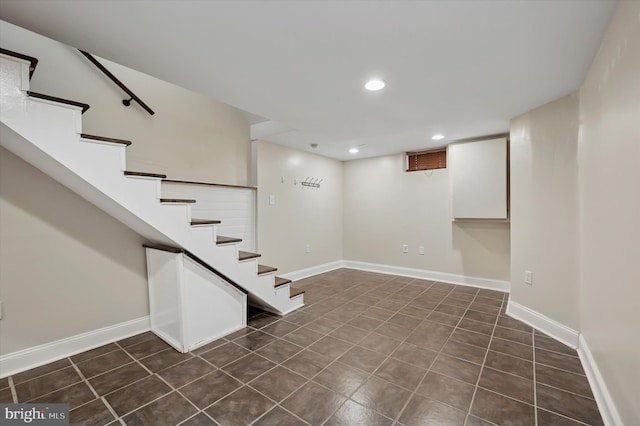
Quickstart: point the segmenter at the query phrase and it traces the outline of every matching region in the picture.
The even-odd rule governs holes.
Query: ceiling
[[[134,1],[92,0],[0,0],[1,19],[248,111],[252,123],[271,120],[262,139],[342,160],[439,147],[453,140],[507,132],[511,118],[578,89],[591,62],[615,6],[615,0],[508,0],[351,1],[347,0],[253,1],[138,0]],[[362,86],[371,77],[383,78],[388,85],[380,92],[367,92]],[[436,142],[430,140],[433,133],[443,133],[446,139]],[[347,149],[360,146],[359,154],[349,154]]]

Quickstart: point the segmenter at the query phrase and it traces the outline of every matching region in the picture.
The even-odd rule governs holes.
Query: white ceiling
[[[596,51],[616,2],[605,0],[509,0],[349,1],[345,0],[253,1],[138,0],[134,1],[92,0],[0,0],[0,18],[15,24],[127,66],[209,96],[250,112],[254,123],[262,117],[276,122],[280,132],[264,139],[343,160],[435,147],[454,140],[508,131],[509,119],[578,89]],[[364,81],[373,76],[385,79],[388,85],[382,92],[365,92]],[[445,134],[446,139],[435,144],[430,138],[436,131]],[[362,145],[360,154],[348,154],[349,147]],[[309,144],[320,144],[314,151]]]

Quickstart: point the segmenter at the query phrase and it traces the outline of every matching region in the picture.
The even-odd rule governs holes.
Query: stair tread
[[[126,176],[130,176],[147,177],[163,179],[166,178],[166,175],[162,174],[151,173],[143,172],[128,171],[124,171],[124,175]]]
[[[169,183],[194,185],[211,186],[222,187],[239,188],[255,190],[257,189],[257,187],[251,186],[236,185],[228,184],[215,183],[211,182],[193,181],[184,180],[166,179],[165,181]]]
[[[239,251],[238,256],[238,260],[242,261],[245,260],[261,257],[261,254],[248,252],[244,251]]]
[[[220,220],[216,220],[198,219],[194,219],[190,221],[191,226],[211,225],[220,224],[221,222]]]
[[[190,199],[177,199],[165,198],[161,198],[160,201],[162,203],[170,203],[189,204],[196,203],[196,200]]]
[[[305,293],[305,290],[299,288],[291,287],[290,288],[290,298],[292,298],[300,295]]]
[[[269,273],[277,271],[277,268],[265,265],[258,264],[258,275],[266,274]]]
[[[54,102],[61,103],[78,107],[82,108],[82,115],[91,107],[87,104],[67,99],[52,96],[30,91],[26,91],[27,95],[30,97],[46,100]]]
[[[142,245],[144,246],[142,247],[149,248],[164,251],[174,253],[183,253],[184,251],[183,249],[176,247],[160,244],[155,244],[147,243]]]
[[[120,144],[128,146],[132,144],[132,142],[131,141],[114,138],[100,136],[82,133],[80,138],[106,142]]]
[[[242,239],[238,238],[221,236],[222,235],[217,235],[216,238],[216,244],[225,244],[242,242]]]
[[[288,279],[276,276],[275,278],[275,282],[274,287],[280,287],[280,286],[288,284],[292,282],[290,279]]]
[[[30,62],[29,71],[29,78],[31,79],[32,76],[38,63],[38,59],[37,58],[26,55],[6,49],[0,47],[0,53]]]

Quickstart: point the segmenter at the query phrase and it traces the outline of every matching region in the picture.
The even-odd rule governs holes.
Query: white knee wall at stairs
[[[182,253],[174,253],[155,249],[147,248],[147,268],[149,291],[151,330],[179,351],[184,353],[245,327],[247,314],[246,310],[247,302],[247,295],[197,263]]]

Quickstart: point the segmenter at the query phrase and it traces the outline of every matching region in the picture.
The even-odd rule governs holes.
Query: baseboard
[[[454,284],[494,290],[506,292],[510,292],[510,282],[506,281],[475,277],[446,273],[434,271],[371,263],[356,261],[346,260],[342,262],[344,267],[352,269],[396,275]]]
[[[614,404],[613,399],[599,370],[593,356],[582,333],[579,337],[578,353],[600,412],[605,425],[612,426],[622,425],[623,422]]]
[[[581,362],[598,406],[601,415],[605,425],[610,426],[615,426],[622,425],[623,423],[613,401],[613,399],[599,370],[586,341],[583,335],[574,330],[531,309],[510,300],[508,304],[506,313],[510,316],[528,324],[536,329],[545,333],[557,340],[570,346],[577,350]]]
[[[150,330],[150,320],[147,316],[140,318],[95,330],[52,342],[9,354],[0,357],[0,378],[8,376],[55,361],[85,351]]]
[[[278,274],[280,277],[294,281],[300,280],[306,278],[323,273],[344,267],[344,261],[339,260],[337,261],[331,262],[307,268],[291,272],[284,274]]]
[[[578,339],[579,335],[578,331],[572,329],[544,315],[526,307],[516,302],[509,300],[507,307],[506,314],[525,323],[563,343],[575,349],[578,349]]]

